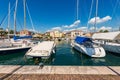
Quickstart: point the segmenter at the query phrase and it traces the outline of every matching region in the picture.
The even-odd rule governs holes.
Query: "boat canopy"
[[[102,33],[97,33],[93,34],[92,38],[94,39],[101,40],[120,40],[120,31],[116,31],[118,32],[114,32]]]
[[[81,44],[87,41],[90,42],[92,42],[92,39],[90,38],[77,36],[75,39],[75,43],[76,42],[79,44]]]
[[[15,40],[20,39],[25,39],[32,38],[32,36],[13,36],[14,41]]]

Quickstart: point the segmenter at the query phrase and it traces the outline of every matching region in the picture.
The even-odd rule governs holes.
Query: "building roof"
[[[92,38],[94,39],[107,40],[116,40],[120,39],[120,31],[116,31],[118,32],[114,32],[102,33],[97,33],[93,34]]]

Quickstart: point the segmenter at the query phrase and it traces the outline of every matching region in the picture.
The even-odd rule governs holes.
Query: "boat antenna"
[[[9,33],[10,35],[9,29],[10,31],[10,3],[9,1],[8,12],[8,38],[10,41]]]
[[[18,0],[16,0],[16,2],[14,14],[14,35],[16,35],[16,18],[17,8]]]
[[[23,0],[24,10],[24,31],[26,28],[26,0]]]
[[[96,32],[97,26],[97,19],[98,7],[98,0],[96,0],[96,9],[95,20],[94,28],[94,32]]]
[[[89,15],[88,20],[89,21],[92,14],[93,5],[94,1],[92,0],[91,4],[90,11]],[[88,33],[88,28],[89,24],[87,21],[87,31]]]

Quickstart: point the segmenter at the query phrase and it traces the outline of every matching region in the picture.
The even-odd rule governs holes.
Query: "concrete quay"
[[[120,73],[120,67],[118,66],[44,66],[41,70],[40,66],[23,66],[17,65],[19,66],[7,65],[0,65],[0,73],[6,73],[10,74],[8,73],[19,74],[96,74],[101,75],[101,74],[105,75],[109,74],[112,75],[119,75]]]
[[[31,79],[36,76],[37,77],[41,77],[39,78],[45,77],[45,75],[48,77],[52,78],[52,79],[47,79],[49,80],[56,80],[55,78],[53,79],[53,75],[54,76],[58,77],[62,76],[61,77],[60,79],[57,79],[60,80],[62,77],[66,76],[70,76],[66,78],[69,80],[69,79],[72,80],[71,78],[75,78],[77,77],[81,78],[84,77],[85,79],[85,80],[89,79],[87,80],[94,80],[95,77],[95,80],[96,80],[97,77],[98,79],[99,80],[103,80],[101,79],[105,80],[109,79],[110,80],[119,80],[120,78],[120,67],[118,66],[45,66],[42,68],[39,67],[41,66],[25,66],[15,65],[17,66],[9,65],[0,65],[0,78],[1,80],[3,79],[7,79],[5,80],[10,79],[8,80],[12,79],[11,80],[14,78],[18,78],[18,76],[22,76],[19,78],[26,79],[27,79],[29,75],[29,79],[27,80],[33,80],[35,79]],[[20,80],[22,79],[20,79],[18,79]],[[106,79],[103,79],[104,78]]]

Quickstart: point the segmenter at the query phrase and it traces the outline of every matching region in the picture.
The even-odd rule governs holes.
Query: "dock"
[[[120,78],[120,67],[118,66],[45,66],[42,68],[39,66],[23,66],[19,65],[15,66],[11,65],[0,65],[0,80],[4,80],[2,79],[9,80],[17,80],[15,79],[20,80],[80,80],[78,79],[87,80],[119,80]]]

